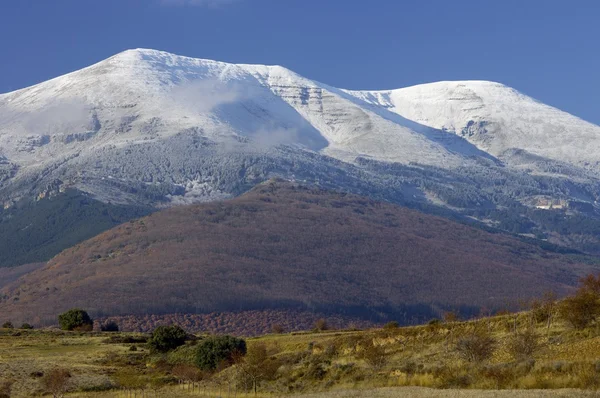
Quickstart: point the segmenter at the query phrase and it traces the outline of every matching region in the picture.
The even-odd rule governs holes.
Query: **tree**
[[[41,382],[43,388],[55,398],[63,397],[64,393],[68,391],[69,380],[71,376],[69,372],[64,369],[53,369],[48,372],[42,377]]]
[[[13,329],[14,327],[12,323],[13,322],[8,321],[6,322],[2,325],[2,328],[7,329]]]
[[[117,332],[119,331],[119,327],[117,323],[116,322],[111,320],[106,322],[100,326],[101,331],[108,332]]]
[[[481,362],[490,358],[495,350],[496,345],[496,341],[489,333],[481,331],[475,331],[475,332],[458,340],[456,344],[456,349],[460,357],[470,362]]]
[[[262,343],[252,345],[248,349],[246,355],[239,365],[245,376],[249,378],[252,383],[254,394],[257,395],[257,388],[260,382],[264,380],[273,380],[275,377],[280,364],[278,360],[269,356],[266,345]]]
[[[33,326],[28,323],[23,323],[20,328],[21,329],[30,330],[28,329],[33,329]]]
[[[58,316],[59,326],[60,324],[61,329],[66,330],[91,331],[93,327],[93,321],[90,317],[87,312],[81,309],[74,308]]]
[[[158,352],[167,352],[176,348],[184,344],[188,336],[187,332],[177,325],[170,326],[159,326],[153,331],[148,343],[152,350]]]
[[[196,350],[196,365],[201,369],[208,371],[213,371],[220,366],[228,366],[233,364],[235,356],[244,356],[247,351],[246,340],[226,335],[224,336],[215,336],[207,338],[199,343]]]
[[[196,383],[202,380],[203,376],[201,371],[196,367],[191,365],[183,364],[179,364],[174,367],[172,371],[173,375],[185,386],[186,383],[189,391],[190,387],[193,392]]]

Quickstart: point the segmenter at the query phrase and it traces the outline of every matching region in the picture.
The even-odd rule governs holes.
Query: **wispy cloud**
[[[234,3],[241,0],[158,0],[160,5],[169,6],[191,6],[202,7],[215,8],[226,5]]]

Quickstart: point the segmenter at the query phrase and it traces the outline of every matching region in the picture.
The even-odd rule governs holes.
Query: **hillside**
[[[432,398],[453,397],[520,397],[524,398],[569,397],[596,397],[600,381],[597,370],[597,359],[600,354],[600,337],[595,325],[583,331],[573,331],[560,318],[554,319],[549,330],[545,322],[532,322],[532,312],[525,312],[464,322],[440,322],[404,328],[390,327],[361,330],[337,330],[275,334],[246,339],[250,354],[232,366],[212,372],[201,372],[193,367],[196,349],[208,335],[200,334],[185,344],[165,354],[151,352],[148,343],[149,334],[100,332],[86,333],[51,330],[22,330],[0,329],[0,388],[12,380],[12,396],[38,396],[47,391],[43,385],[44,376],[55,369],[66,369],[71,376],[66,387],[71,393],[67,396],[93,398],[150,395],[159,397],[238,396],[318,398],[365,397],[395,398],[400,397]],[[478,361],[471,361],[464,358],[459,347],[477,335],[490,338],[492,349],[487,357]],[[256,353],[262,348],[267,352],[264,360],[274,364],[261,373],[257,385],[258,394],[252,393],[252,381],[245,372],[249,365],[261,359]],[[513,342],[527,335],[535,336],[530,350],[514,348]]]
[[[131,219],[136,218],[149,214],[153,209],[139,206],[115,205],[101,202],[74,190],[68,190],[55,195],[35,201],[22,200],[17,204],[7,209],[0,209],[0,268],[46,261],[63,250]]]
[[[404,208],[362,197],[317,189],[280,181],[271,181],[234,200],[171,208],[119,226],[62,252],[41,269],[32,272],[3,288],[0,312],[12,320],[39,323],[55,322],[56,312],[75,306],[86,308],[96,315],[199,313],[261,309],[290,309],[353,315],[376,321],[392,317],[404,323],[432,317],[436,308],[460,308],[463,313],[478,311],[477,307],[498,308],[514,304],[520,299],[537,296],[550,289],[562,295],[582,276],[598,269],[582,256],[566,256],[504,234],[487,232]]]

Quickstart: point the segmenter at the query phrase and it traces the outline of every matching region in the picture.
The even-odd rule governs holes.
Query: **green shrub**
[[[89,316],[87,312],[81,309],[74,308],[58,316],[59,326],[64,330],[70,330],[91,331],[93,327],[93,320]]]
[[[7,329],[13,329],[14,327],[12,323],[13,322],[8,321],[6,322],[2,325],[2,328]]]
[[[210,337],[200,342],[196,349],[196,365],[202,370],[212,371],[222,366],[227,366],[232,364],[237,358],[245,355],[247,351],[246,341],[242,339],[225,335],[227,336],[218,336]]]
[[[33,326],[28,323],[23,323],[20,328],[21,329],[27,329],[25,330],[33,329]]]
[[[188,336],[186,332],[180,327],[176,325],[171,326],[159,326],[153,331],[148,343],[151,349],[156,352],[167,352],[176,348],[184,344]]]

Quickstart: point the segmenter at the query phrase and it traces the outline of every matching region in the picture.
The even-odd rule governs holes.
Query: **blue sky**
[[[340,87],[354,89],[374,89],[395,88],[439,80],[485,79],[502,82],[538,99],[600,125],[600,1],[474,0],[175,0],[0,0],[0,92],[12,91],[89,65],[129,48],[153,48],[190,56],[233,62],[276,64],[283,65],[307,77]]]

